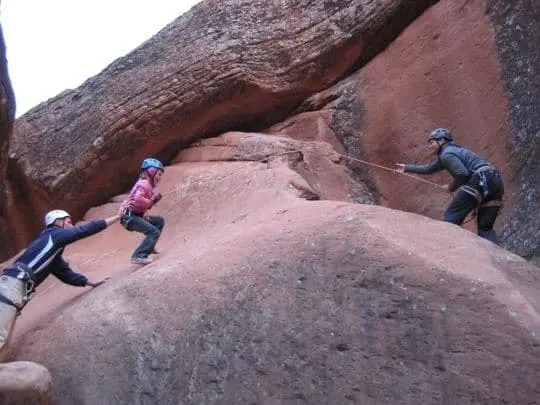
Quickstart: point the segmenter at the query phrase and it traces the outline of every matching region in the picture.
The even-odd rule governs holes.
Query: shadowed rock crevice
[[[2,27],[0,25],[0,259],[5,258],[14,253],[14,245],[12,239],[9,235],[12,230],[11,226],[13,222],[10,214],[14,209],[10,204],[9,187],[7,171],[9,144],[15,118],[15,99],[9,76],[6,55],[6,47],[3,35]]]
[[[512,151],[518,158],[517,170],[520,186],[515,203],[512,208],[512,221],[508,223],[502,236],[506,246],[513,251],[527,258],[540,262],[540,197],[539,193],[540,185],[540,111],[540,87],[538,79],[538,71],[540,71],[540,51],[538,45],[540,41],[540,9],[534,1],[520,0],[511,4],[503,1],[488,0],[487,5],[487,13],[492,23],[497,43],[504,85],[507,93],[510,113],[509,122],[509,139]]]

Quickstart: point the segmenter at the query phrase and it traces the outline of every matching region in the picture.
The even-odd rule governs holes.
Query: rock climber
[[[444,221],[460,226],[471,211],[477,210],[477,231],[478,235],[494,243],[498,242],[496,234],[493,229],[495,221],[501,209],[504,187],[500,173],[493,165],[472,151],[456,144],[450,131],[445,128],[437,128],[428,135],[428,147],[437,158],[429,164],[409,164],[397,163],[397,171],[402,173],[431,174],[446,169],[454,179],[450,183],[444,186],[445,190],[451,193],[457,190],[450,204],[444,213]]]

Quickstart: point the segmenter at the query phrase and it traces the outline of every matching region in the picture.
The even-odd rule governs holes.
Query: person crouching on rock
[[[45,228],[28,246],[24,252],[13,264],[2,271],[0,278],[0,361],[4,354],[6,345],[11,332],[17,315],[27,303],[37,287],[51,274],[55,276],[61,281],[67,284],[80,287],[89,286],[94,288],[105,282],[108,278],[93,282],[83,275],[73,271],[62,256],[64,248],[75,241],[88,237],[99,232],[120,219],[119,214],[106,219],[96,220],[77,226],[72,225],[71,215],[63,210],[54,210],[47,213],[45,217]]]
[[[479,236],[497,244],[497,238],[493,226],[501,208],[504,191],[503,181],[499,172],[494,166],[470,150],[455,144],[449,130],[445,128],[437,128],[428,135],[428,146],[438,158],[429,164],[409,165],[398,163],[398,172],[405,173],[430,174],[446,169],[453,177],[452,182],[444,186],[446,191],[451,192],[458,190],[444,214],[444,221],[458,225],[462,224],[467,215],[472,211],[478,209],[477,216],[477,232]]]
[[[164,171],[163,165],[159,160],[152,158],[147,158],[142,162],[140,175],[138,180],[132,188],[128,198],[122,205],[124,209],[121,222],[125,229],[142,233],[145,237],[132,255],[131,262],[135,264],[148,264],[153,261],[148,255],[158,253],[155,248],[164,226],[164,217],[156,215],[149,215],[148,210],[161,200],[162,196],[157,190],[156,187],[159,182]]]

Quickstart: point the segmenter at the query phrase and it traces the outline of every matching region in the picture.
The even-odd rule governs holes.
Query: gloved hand
[[[154,194],[153,198],[152,199],[153,204],[155,204],[159,202],[162,198],[162,194],[158,192],[159,193]]]

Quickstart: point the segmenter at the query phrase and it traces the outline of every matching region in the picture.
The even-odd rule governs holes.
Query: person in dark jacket
[[[429,164],[414,165],[397,163],[398,171],[404,173],[431,174],[446,169],[454,179],[443,187],[449,192],[457,192],[444,214],[444,221],[461,225],[470,212],[477,209],[477,231],[478,235],[494,243],[498,242],[493,227],[501,208],[504,191],[504,185],[499,171],[491,164],[470,150],[454,143],[453,138],[449,130],[445,128],[437,128],[428,135],[428,146],[438,158]]]
[[[74,226],[68,213],[63,210],[53,210],[45,215],[45,228],[28,246],[19,258],[10,266],[2,271],[0,278],[0,354],[3,352],[14,324],[15,319],[37,287],[51,274],[66,284],[81,287],[87,286],[97,287],[107,280],[90,281],[87,277],[72,270],[62,256],[63,251],[66,246],[76,241],[90,236],[103,230],[109,225],[120,220],[120,214],[106,219],[92,221],[79,226]]]

